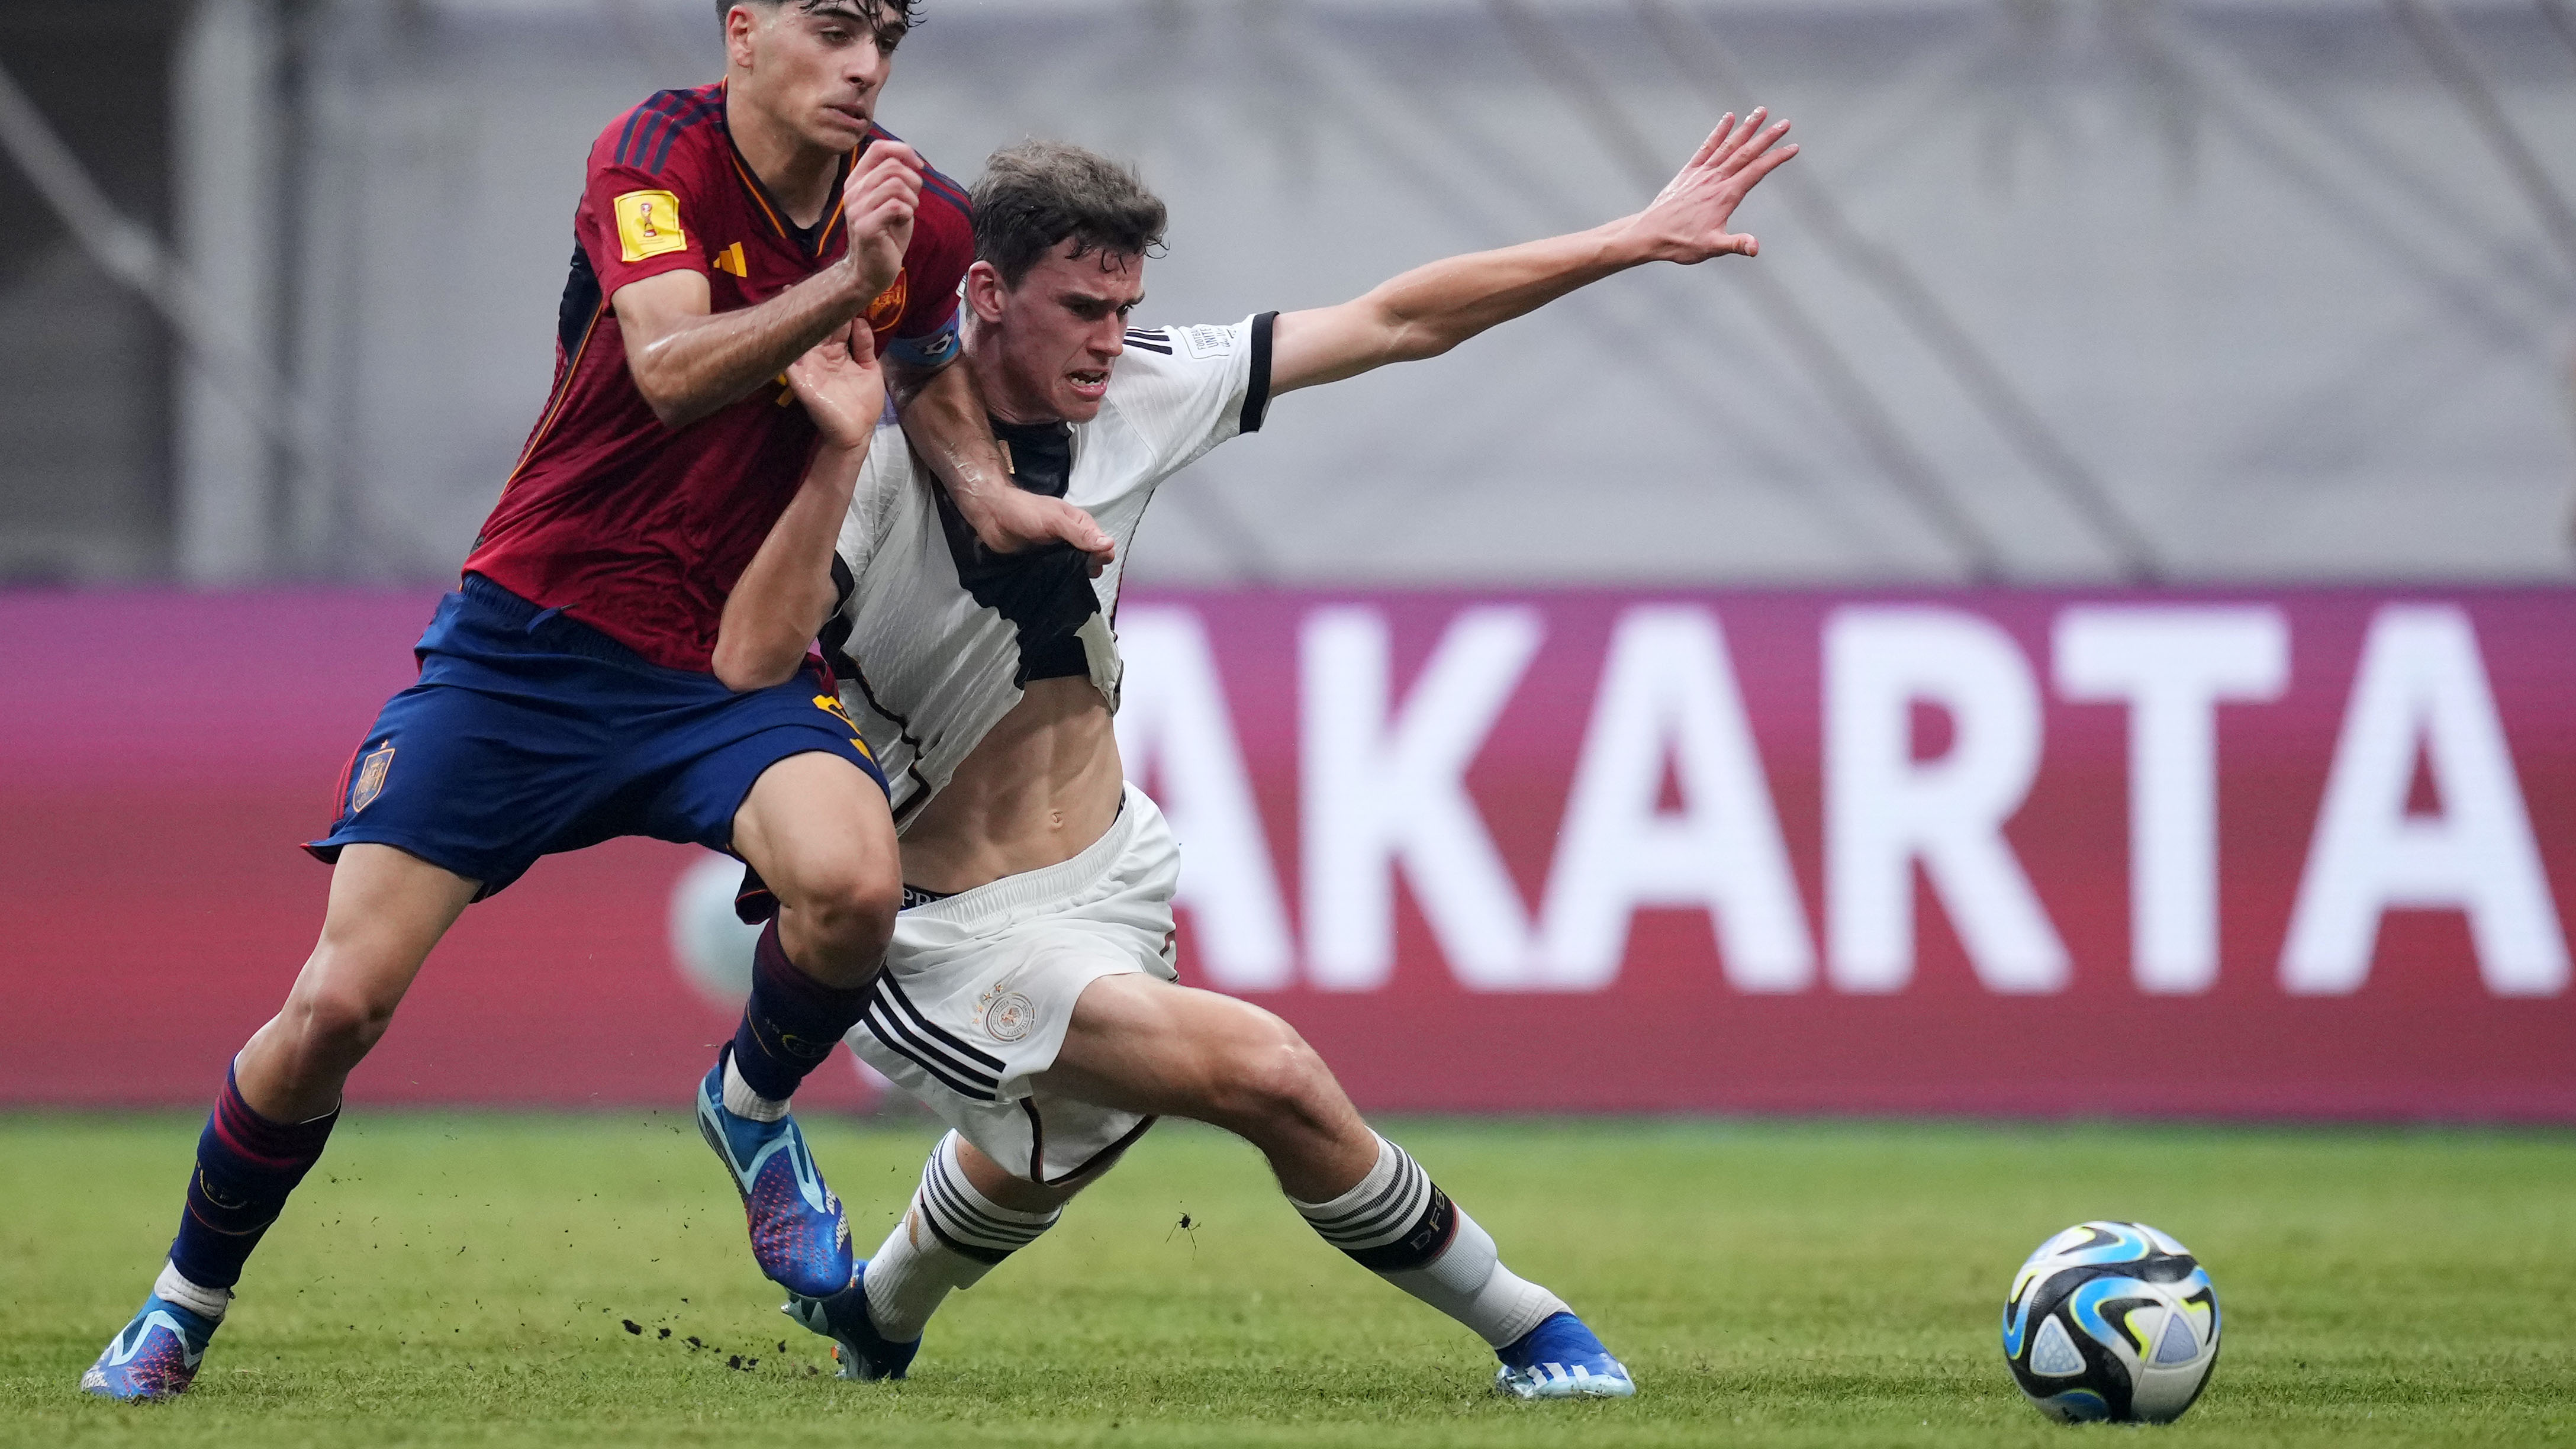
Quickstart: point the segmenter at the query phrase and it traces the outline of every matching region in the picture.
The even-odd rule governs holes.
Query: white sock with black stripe
[[[1399,1288],[1467,1326],[1496,1348],[1509,1345],[1567,1306],[1548,1290],[1519,1278],[1501,1264],[1493,1238],[1447,1197],[1404,1150],[1380,1137],[1378,1161],[1357,1186],[1326,1203],[1291,1202],[1326,1241]]]
[[[996,1205],[972,1186],[958,1161],[959,1136],[952,1130],[936,1146],[925,1163],[920,1187],[907,1211],[864,1270],[864,1289],[871,1320],[881,1335],[898,1343],[917,1339],[949,1291],[970,1287],[1017,1249],[1026,1246],[1059,1220],[1061,1209],[1036,1215]]]

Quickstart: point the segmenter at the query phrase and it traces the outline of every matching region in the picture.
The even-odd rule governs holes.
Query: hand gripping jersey
[[[797,487],[817,439],[811,422],[781,381],[677,431],[663,426],[633,383],[612,300],[621,287],[677,269],[706,275],[715,313],[760,304],[840,260],[848,251],[838,184],[815,226],[798,229],[742,159],[727,125],[722,83],[656,95],[609,126],[595,143],[575,224],[577,244],[560,310],[558,369],[553,393],[464,569],[599,630],[660,666],[707,671],[725,598]],[[916,366],[937,366],[954,358],[957,287],[972,259],[971,210],[962,188],[929,172],[902,273],[865,313],[883,355]],[[868,145],[895,138],[879,128],[840,168],[845,179]]]
[[[1090,423],[1033,428],[997,424],[1021,486],[1055,494],[1088,511],[1118,543],[1118,563],[1089,580],[1084,556],[1065,546],[998,558],[981,549],[896,427],[881,429],[862,473],[838,545],[845,596],[823,639],[846,666],[842,698],[886,777],[898,827],[906,826],[1036,678],[1087,675],[1115,710],[1122,670],[1112,626],[1127,552],[1154,488],[1221,442],[1261,426],[1269,402],[1272,313],[1234,324],[1129,332],[1098,414]]]

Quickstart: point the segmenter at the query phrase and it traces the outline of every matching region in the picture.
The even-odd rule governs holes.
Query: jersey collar
[[[721,109],[717,117],[726,139],[729,156],[737,175],[755,203],[782,238],[801,250],[809,259],[819,257],[837,233],[842,221],[841,204],[842,193],[860,155],[885,132],[872,122],[869,134],[856,149],[842,157],[823,214],[812,228],[797,228],[742,154],[730,130],[729,120]]]

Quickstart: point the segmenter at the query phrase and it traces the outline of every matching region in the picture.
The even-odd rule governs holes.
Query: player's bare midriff
[[[907,885],[953,894],[1069,860],[1100,839],[1115,822],[1123,796],[1123,772],[1109,708],[1087,677],[1031,681],[1020,702],[990,731],[903,835],[902,866]]]

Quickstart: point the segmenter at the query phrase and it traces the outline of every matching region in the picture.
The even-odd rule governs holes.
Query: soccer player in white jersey
[[[1432,263],[1339,306],[1211,326],[1129,330],[1166,211],[1130,172],[1076,147],[1036,141],[995,154],[974,193],[977,259],[968,273],[966,354],[1020,485],[1087,509],[1118,543],[1117,560],[1095,578],[1078,551],[998,556],[983,549],[897,433],[880,435],[857,474],[809,480],[727,605],[723,649],[785,679],[817,634],[846,668],[844,701],[890,781],[907,897],[865,1020],[847,1038],[861,1057],[934,1108],[952,1127],[931,1154],[908,1212],[844,1293],[788,1305],[801,1323],[837,1340],[845,1377],[902,1377],[939,1303],[1035,1239],[1162,1114],[1198,1119],[1240,1134],[1265,1154],[1285,1194],[1328,1243],[1481,1336],[1501,1358],[1496,1387],[1522,1397],[1629,1396],[1633,1378],[1559,1298],[1503,1267],[1493,1239],[1403,1151],[1368,1128],[1319,1057],[1282,1019],[1247,1002],[1175,984],[1172,905],[1179,855],[1155,803],[1126,782],[1112,726],[1122,673],[1113,623],[1126,547],[1156,486],[1219,443],[1260,427],[1274,395],[1441,353],[1489,328],[1635,265],[1756,254],[1756,239],[1726,229],[1743,196],[1796,151],[1760,111],[1727,119],[1645,210],[1590,231]],[[820,427],[845,447],[868,425],[878,397],[867,359],[837,348],[798,379]],[[759,915],[762,889],[746,881],[746,915]]]

